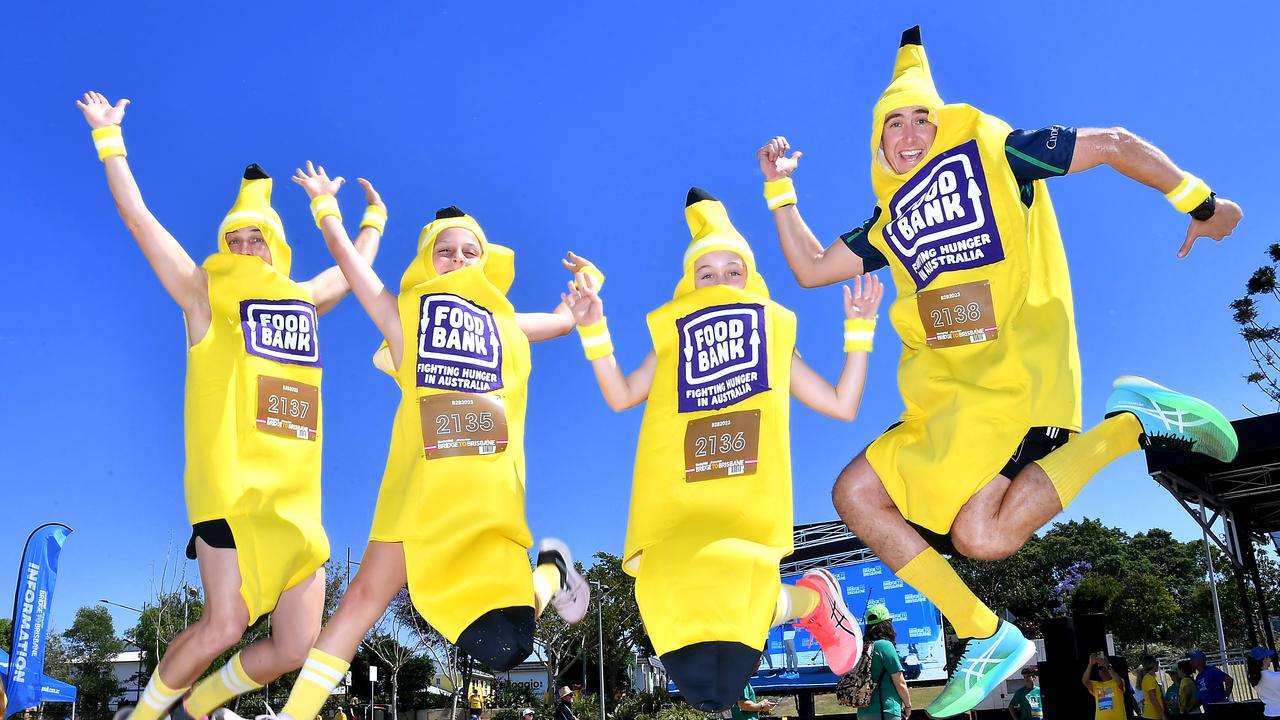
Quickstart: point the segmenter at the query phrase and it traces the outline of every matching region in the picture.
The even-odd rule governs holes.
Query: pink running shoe
[[[839,676],[850,671],[857,662],[862,652],[862,635],[858,622],[850,613],[843,598],[843,593],[837,579],[827,569],[820,568],[808,570],[797,583],[797,587],[805,587],[818,593],[820,600],[814,611],[794,624],[798,627],[807,631],[817,640],[823,651],[832,672]]]

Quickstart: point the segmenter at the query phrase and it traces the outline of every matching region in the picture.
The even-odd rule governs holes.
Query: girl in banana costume
[[[127,162],[120,126],[128,99],[113,106],[99,93],[87,93],[78,104],[90,126],[118,210],[164,286],[185,313],[188,344],[185,422],[187,462],[184,487],[192,533],[187,556],[198,561],[206,603],[202,617],[171,641],[136,709],[121,711],[136,720],[156,720],[168,713],[183,714],[182,696],[216,657],[240,640],[245,629],[265,613],[273,612],[272,635],[236,654],[225,667],[195,686],[184,709],[199,718],[228,700],[300,667],[320,628],[325,586],[322,567],[330,551],[320,516],[320,454],[324,436],[320,392],[322,359],[316,321],[350,289],[336,266],[303,283],[290,279],[291,254],[279,217],[270,205],[272,181],[256,164],[246,168],[236,201],[218,229],[216,252],[198,266],[145,206]],[[363,225],[357,243],[363,256],[373,259],[380,235],[380,225]],[[371,208],[381,207],[376,191],[366,183]]]
[[[617,412],[647,401],[639,440],[624,561],[625,570],[636,577],[636,597],[651,640],[686,701],[698,708],[715,711],[731,705],[758,664],[770,626],[794,620],[817,637],[834,672],[846,672],[857,660],[861,644],[857,621],[847,613],[836,579],[824,570],[809,572],[795,587],[781,584],[778,561],[792,550],[792,507],[788,431],[789,395],[825,415],[852,421],[861,399],[876,310],[883,290],[873,275],[845,292],[847,360],[835,388],[818,375],[795,353],[795,315],[771,300],[748,244],[732,225],[722,204],[697,187],[689,192],[685,212],[692,236],[674,299],[647,316],[654,347],[635,372],[625,376],[617,365],[596,286],[583,276],[565,300],[573,310],[585,348],[606,401]],[[761,513],[746,512],[744,501],[765,509]]]
[[[514,253],[488,241],[476,220],[454,207],[443,209],[420,233],[417,255],[403,275],[398,295],[385,287],[328,209],[337,206],[325,174],[309,166],[294,178],[308,190],[327,244],[385,341],[374,362],[396,378],[401,397],[369,543],[359,571],[307,659],[282,714],[295,718],[313,718],[345,673],[359,643],[406,582],[415,609],[448,640],[489,667],[507,671],[532,653],[534,620],[550,601],[567,622],[578,622],[586,611],[589,589],[562,542],[544,539],[532,573],[526,551],[532,543],[525,519],[524,419],[530,362],[529,343],[565,335],[574,327],[571,312],[563,306],[550,313],[517,313],[505,295],[514,278]],[[572,253],[567,268],[597,273]]]

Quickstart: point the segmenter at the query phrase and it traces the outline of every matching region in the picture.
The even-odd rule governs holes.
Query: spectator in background
[[[1246,663],[1248,680],[1255,689],[1259,698],[1264,704],[1263,716],[1267,718],[1280,719],[1280,674],[1277,670],[1276,652],[1262,647],[1254,647],[1246,654]]]
[[[1095,720],[1126,720],[1124,697],[1125,698],[1126,680],[1111,665],[1104,650],[1091,655],[1087,666],[1081,679],[1083,684],[1095,700]]]
[[[1179,706],[1182,714],[1198,714],[1200,710],[1200,701],[1198,687],[1194,679],[1194,668],[1190,661],[1184,659],[1177,662],[1180,698]]]
[[[896,649],[896,635],[891,614],[885,605],[870,605],[867,609],[863,634],[864,652],[871,652],[870,676],[872,681],[878,683],[867,707],[859,708],[857,714],[859,720],[895,720],[911,716],[911,697],[904,678],[902,665]]]
[[[525,708],[521,710],[521,720],[534,720],[535,712],[532,708]]]
[[[1195,680],[1197,686],[1200,703],[1203,707],[1213,703],[1230,702],[1234,681],[1227,673],[1214,666],[1207,664],[1205,652],[1194,651],[1187,656],[1197,672]]]
[[[342,706],[338,706],[335,711],[333,718],[333,720],[349,720],[343,709]]]
[[[484,699],[477,688],[472,688],[471,694],[469,700],[470,716],[470,720],[480,720],[483,713],[484,705]]]
[[[1015,691],[1010,701],[1008,708],[1013,720],[1042,720],[1043,714],[1040,690],[1037,686],[1037,670],[1033,667],[1025,667],[1021,672],[1024,682],[1024,686]]]
[[[1178,672],[1176,665],[1166,668],[1166,673],[1168,677],[1168,684],[1163,696],[1163,700],[1166,713],[1171,719],[1177,716],[1181,713],[1180,686],[1181,678]]]
[[[1169,715],[1163,701],[1156,673],[1158,666],[1156,658],[1151,655],[1147,654],[1141,657],[1137,674],[1137,682],[1138,690],[1142,695],[1142,709],[1140,717],[1146,720],[1169,720]]]
[[[562,686],[559,691],[559,698],[554,711],[554,720],[579,720],[572,709],[573,691],[567,686]]]
[[[758,701],[753,687],[748,682],[740,695],[735,705],[730,708],[733,720],[757,720],[761,712],[768,711],[776,707],[776,703],[768,699]]]

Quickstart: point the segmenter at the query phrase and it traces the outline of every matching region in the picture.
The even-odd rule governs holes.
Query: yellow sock
[[[351,663],[313,647],[299,675],[286,704],[281,712],[299,720],[308,720],[315,717],[329,697],[332,690],[339,685]]]
[[[241,654],[237,653],[230,661],[217,672],[197,683],[186,704],[187,712],[194,718],[200,718],[209,714],[214,710],[233,698],[261,688],[263,684],[254,680],[245,672],[241,660]]]
[[[811,589],[783,583],[780,588],[779,595],[775,608],[774,616],[771,625],[777,626],[789,621],[797,620],[806,617],[816,609],[820,601],[820,596]]]
[[[951,622],[959,637],[987,638],[994,634],[999,622],[997,616],[974,595],[940,554],[931,548],[927,548],[898,571],[897,576],[931,600]]]
[[[1047,475],[1058,494],[1061,504],[1065,508],[1091,478],[1097,474],[1104,466],[1123,455],[1139,449],[1139,437],[1142,432],[1141,424],[1133,414],[1125,412],[1106,419],[1095,427],[1070,439],[1066,444],[1036,462]]]
[[[549,562],[540,564],[533,570],[533,583],[535,599],[535,606],[540,610],[546,607],[560,586],[561,576],[559,568],[554,564]]]
[[[181,699],[187,688],[173,689],[166,686],[161,679],[158,670],[151,677],[140,701],[129,716],[129,720],[157,720],[168,715],[169,711],[173,704]]]

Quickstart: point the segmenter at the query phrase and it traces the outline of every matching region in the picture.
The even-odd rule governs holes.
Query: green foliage
[[[489,702],[493,707],[506,708],[517,710],[523,707],[537,707],[543,702],[536,692],[528,685],[521,683],[510,683],[500,680]]]
[[[520,705],[515,707],[505,707],[492,713],[491,720],[521,720],[522,716],[519,714],[521,709]]]
[[[600,715],[600,699],[598,695],[585,693],[576,696],[572,703],[572,708],[575,715],[581,720],[587,720],[598,719]]]
[[[71,627],[61,635],[67,658],[73,659],[67,681],[79,688],[76,705],[78,715],[89,720],[109,717],[108,705],[124,690],[116,681],[110,661],[111,657],[123,651],[125,645],[116,635],[112,619],[106,608],[99,606],[88,606],[79,608]],[[46,675],[50,668],[45,668]]]
[[[1280,326],[1269,324],[1258,302],[1269,296],[1274,301],[1280,301],[1280,287],[1277,283],[1277,270],[1280,266],[1280,243],[1274,243],[1267,248],[1269,263],[1256,269],[1245,283],[1246,295],[1231,302],[1232,317],[1239,327],[1241,335],[1247,344],[1255,369],[1245,375],[1245,381],[1255,385],[1280,407]]]
[[[673,704],[665,690],[658,690],[653,692],[637,693],[632,694],[623,699],[615,708],[612,714],[612,720],[638,720],[642,717],[650,717],[656,715],[660,710]]]
[[[685,703],[678,703],[660,710],[654,717],[654,720],[708,720],[719,716],[706,712],[700,711]]]

